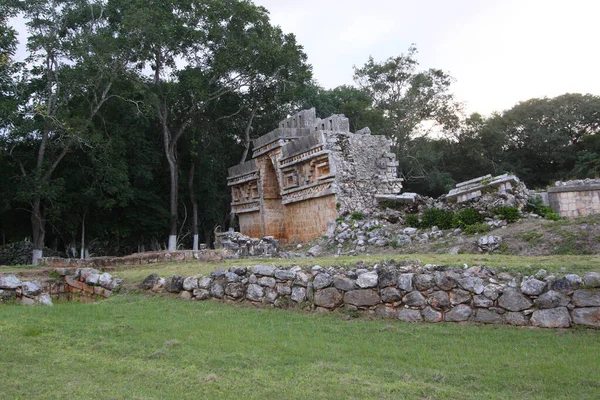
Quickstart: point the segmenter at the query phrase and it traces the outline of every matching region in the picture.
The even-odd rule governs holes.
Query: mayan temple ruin
[[[280,123],[278,128],[253,141],[253,159],[228,169],[228,184],[232,190],[232,212],[239,217],[240,232],[251,237],[271,236],[284,242],[308,242],[326,233],[328,223],[334,222],[338,215],[348,212],[373,210],[377,205],[377,198],[398,195],[402,188],[401,180],[397,175],[398,162],[390,151],[390,143],[385,136],[372,135],[367,127],[354,133],[350,132],[348,119],[343,115],[333,115],[324,119],[317,118],[315,108],[301,111]]]

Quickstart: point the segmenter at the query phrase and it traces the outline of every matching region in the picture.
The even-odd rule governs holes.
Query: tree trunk
[[[31,217],[33,245],[32,260],[32,264],[38,264],[43,255],[43,251],[45,238],[45,219],[42,202],[38,195],[36,197],[32,205],[32,212]]]
[[[177,231],[178,209],[178,169],[175,161],[169,160],[170,176],[170,230],[168,244],[168,250],[172,251],[176,250],[177,242]]]
[[[84,259],[85,257],[85,212],[82,219],[82,223],[81,228],[82,229],[81,236],[81,244],[80,259]]]
[[[192,221],[193,247],[194,251],[198,250],[198,242],[199,238],[198,231],[198,208],[197,201],[194,188],[195,166],[195,160],[192,160],[189,175],[189,185],[190,199],[192,206]]]

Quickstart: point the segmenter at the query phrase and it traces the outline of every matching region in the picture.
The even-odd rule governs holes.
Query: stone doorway
[[[272,236],[278,239],[285,239],[285,211],[280,192],[280,188],[278,176],[270,157],[265,157],[262,178],[262,221],[264,236]]]

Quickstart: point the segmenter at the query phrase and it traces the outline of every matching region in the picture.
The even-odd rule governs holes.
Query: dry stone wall
[[[548,188],[548,196],[551,207],[562,217],[572,218],[585,216],[600,213],[600,179],[587,179],[585,180],[578,180],[563,182],[556,182],[554,187]]]
[[[188,277],[176,276],[168,280],[156,274],[148,276],[141,285],[144,290],[175,293],[184,299],[203,300],[211,298],[235,302],[248,302],[279,307],[297,307],[321,312],[339,310],[402,320],[408,322],[471,322],[489,324],[504,324],[550,328],[566,328],[576,325],[600,328],[600,273],[590,272],[581,277],[573,274],[558,278],[541,270],[534,276],[521,276],[495,271],[486,267],[460,269],[429,265],[384,263],[368,268],[340,269],[315,266],[310,269],[295,267],[288,269],[278,268],[273,265],[259,265],[216,270],[208,276],[196,275]]]

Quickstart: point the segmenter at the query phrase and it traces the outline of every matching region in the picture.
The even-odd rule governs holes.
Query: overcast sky
[[[331,0],[253,0],[270,11],[272,23],[281,26],[284,31],[294,33],[307,54],[317,80],[323,87],[332,88],[344,84],[352,84],[353,66],[362,66],[371,54],[379,62],[407,51],[411,43],[416,43],[419,52],[418,59],[423,69],[432,67],[446,70],[457,80],[452,89],[459,100],[465,103],[467,112],[479,112],[485,114],[510,108],[518,102],[534,97],[552,97],[568,92],[590,93],[600,96],[600,68],[599,35],[600,0]],[[15,28],[23,33],[24,27],[22,21],[17,20]],[[25,55],[22,43],[19,55]]]
[[[459,100],[465,102],[467,111],[486,114],[510,108],[516,103],[533,97],[554,96],[569,92],[600,94],[600,63],[599,38],[600,0],[432,0],[428,1],[386,0],[254,0],[270,11],[272,23],[281,26],[284,31],[294,33],[307,54],[317,80],[324,87],[331,88],[344,84],[352,84],[353,65],[362,66],[371,54],[377,62],[406,52],[411,43],[416,43],[419,52],[418,59],[422,68],[440,68],[450,73],[456,80],[453,90]]]

